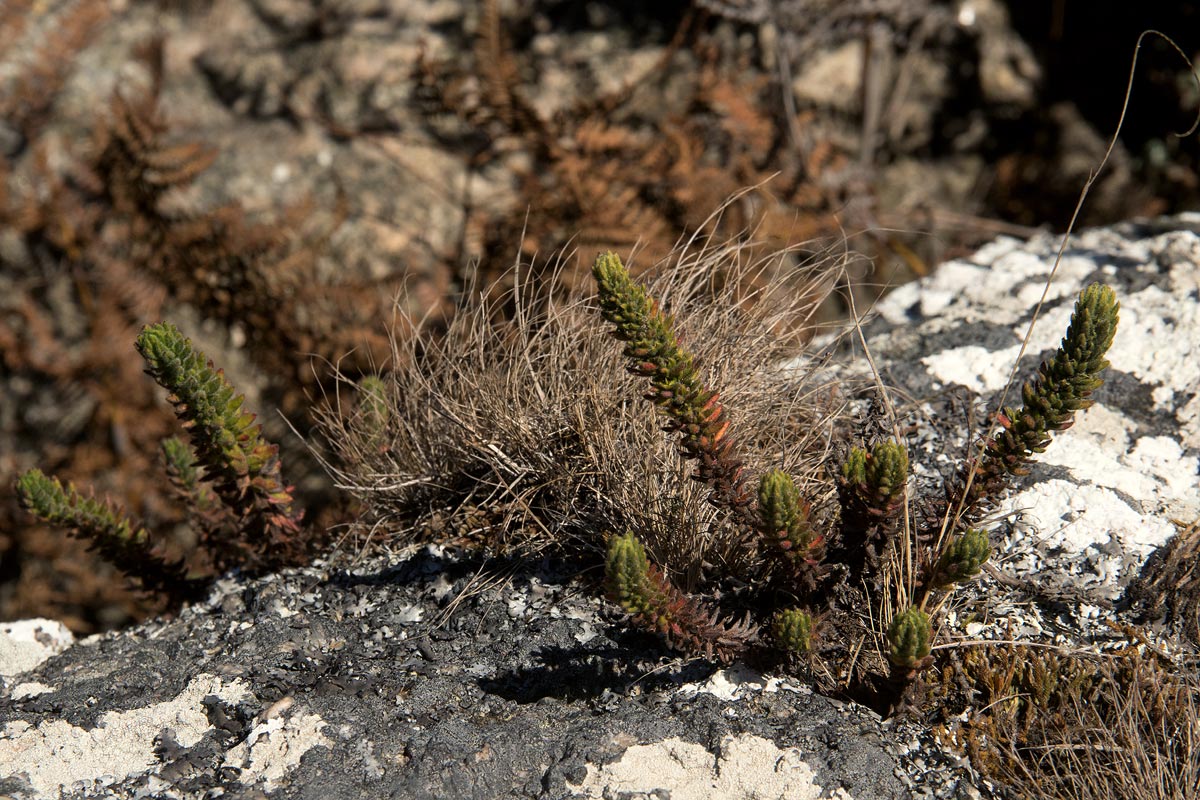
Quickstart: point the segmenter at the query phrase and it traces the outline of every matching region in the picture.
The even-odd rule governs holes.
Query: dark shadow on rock
[[[478,684],[483,691],[523,704],[551,698],[569,701],[597,701],[613,695],[626,696],[635,683],[644,694],[677,687],[682,683],[706,680],[716,668],[711,662],[694,660],[666,670],[642,670],[631,667],[644,659],[635,656],[636,651],[614,646],[591,648],[582,646],[570,648],[547,646],[535,651],[539,666],[517,669],[479,680]],[[662,647],[647,636],[652,646],[639,650],[643,653],[653,653],[655,647]]]
[[[427,547],[400,562],[374,572],[357,573],[345,568],[331,570],[327,584],[343,588],[358,586],[373,586],[407,584],[429,579],[442,575],[452,582],[482,574],[503,574],[515,579],[535,577],[546,583],[566,583],[592,565],[595,560],[575,554],[558,558],[547,557],[535,561],[514,556],[497,556],[479,552],[445,547],[440,555]]]

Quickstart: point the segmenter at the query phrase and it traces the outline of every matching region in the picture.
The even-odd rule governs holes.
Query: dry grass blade
[[[1104,654],[1014,643],[981,643],[963,648],[944,675],[948,683],[971,687],[969,703],[980,709],[970,713],[959,734],[974,762],[987,777],[1006,787],[1012,796],[1080,800],[1135,797],[1139,800],[1183,800],[1196,797],[1200,785],[1200,682],[1193,664],[1174,663],[1142,642],[1130,641]]]
[[[1044,754],[1034,762],[1040,769],[1050,773],[1057,785],[1057,796],[1087,800],[1117,797],[1136,797],[1145,800],[1183,800],[1197,797],[1200,790],[1200,708],[1197,704],[1198,687],[1194,675],[1172,674],[1137,663],[1127,675],[1107,666],[1102,672],[1104,701],[1090,704],[1074,702],[1067,712],[1074,724],[1061,732],[1062,741],[1043,744]]]
[[[342,414],[329,407],[321,420],[338,460],[334,479],[357,496],[372,519],[386,518],[407,530],[401,538],[466,539],[501,552],[527,555],[564,545],[600,552],[602,530],[635,530],[661,566],[690,591],[711,566],[721,575],[750,573],[758,566],[705,500],[707,491],[689,478],[690,468],[636,397],[636,384],[589,298],[577,294],[557,301],[527,285],[528,268],[518,265],[506,282],[513,288],[499,297],[491,286],[472,291],[446,331],[438,332],[418,318],[398,320],[393,365],[383,393],[387,410],[382,432],[371,411]],[[812,333],[809,320],[833,283],[835,265],[824,259],[767,282],[754,279],[787,271],[791,254],[751,260],[748,244],[683,246],[649,281],[649,288],[671,314],[699,366],[737,415],[734,423],[758,461],[748,468],[781,467],[815,487],[823,485],[822,465],[831,434],[834,397],[800,370],[782,376],[778,364],[799,352]]]

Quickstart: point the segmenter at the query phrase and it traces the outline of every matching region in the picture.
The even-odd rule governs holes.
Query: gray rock
[[[605,619],[594,592],[544,572],[520,571],[505,585],[481,591],[470,588],[479,564],[430,547],[393,566],[380,561],[352,572],[308,569],[255,581],[225,579],[204,604],[185,609],[177,620],[152,622],[122,633],[89,639],[5,687],[0,755],[7,793],[19,796],[116,797],[201,797],[218,788],[239,797],[259,790],[277,796],[445,798],[566,797],[819,797],[888,798],[909,796],[897,776],[887,734],[871,712],[813,695],[806,688],[737,668],[719,673],[697,661],[662,669],[639,654],[660,652],[651,640],[624,632]]]

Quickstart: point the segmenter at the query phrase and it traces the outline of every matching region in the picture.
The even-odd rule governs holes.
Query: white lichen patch
[[[778,677],[769,677],[739,662],[727,668],[716,671],[703,683],[684,683],[678,690],[679,695],[686,697],[701,693],[706,693],[728,702],[742,699],[749,694],[788,691],[804,694],[812,694],[809,687],[797,684]]]
[[[1146,384],[1170,389],[1173,393],[1194,393],[1200,386],[1200,305],[1153,286],[1121,299],[1120,322],[1117,335],[1107,357],[1113,367],[1136,376]]]
[[[922,358],[921,362],[935,379],[945,384],[958,384],[980,394],[988,394],[1002,389],[1010,377],[1012,366],[1021,350],[1019,344],[996,352],[977,345],[968,345],[949,349]]]
[[[843,788],[836,788],[829,794],[817,783],[814,771],[805,761],[799,748],[779,748],[772,741],[752,735],[724,737],[715,755],[700,745],[673,738],[657,743],[630,747],[618,761],[599,767],[588,765],[588,775],[580,785],[567,784],[575,798],[669,797],[673,800],[815,800],[819,798],[854,799]]]
[[[1133,424],[1125,416],[1106,407],[1097,405],[1077,415],[1073,427],[1057,434],[1051,446],[1037,457],[1037,462],[1066,468],[1078,482],[1112,489],[1124,496],[1137,499],[1137,512],[1189,519],[1200,514],[1200,483],[1197,479],[1200,457],[1187,454],[1178,441],[1166,436],[1148,436],[1132,439]]]
[[[286,718],[274,717],[255,726],[244,741],[227,752],[225,760],[225,765],[236,767],[242,771],[241,780],[246,783],[261,783],[266,792],[272,790],[311,748],[319,745],[329,747],[332,742],[321,733],[326,724],[318,714],[303,714]]]
[[[1200,512],[1200,482],[1197,478],[1200,471],[1200,457],[1185,455],[1179,440],[1165,436],[1140,437],[1130,452],[1122,461],[1134,472],[1143,476],[1150,476],[1162,482],[1155,489],[1155,495],[1163,504],[1162,511],[1170,515],[1191,518]]]
[[[1143,514],[1132,508],[1113,491],[1101,487],[1083,486],[1064,480],[1048,480],[1037,483],[1003,501],[1000,512],[1018,513],[1022,521],[1017,528],[1027,527],[1027,532],[1037,540],[1040,547],[1047,550],[1055,549],[1069,555],[1115,542],[1124,549],[1148,555],[1150,550],[1164,543],[1174,532],[1174,527],[1164,520]]]
[[[1197,261],[1200,257],[1200,237],[1185,230],[1142,241],[1127,241],[1099,231],[1079,236],[1075,246],[1094,249],[1096,257],[1067,256],[1062,261],[1047,294],[1047,303],[1030,336],[1027,353],[1041,353],[1058,345],[1074,307],[1070,301],[1089,274],[1100,268],[1112,273],[1108,258],[1132,259],[1144,263],[1147,270],[1157,270],[1156,256],[1170,263],[1169,290],[1155,285],[1120,297],[1120,328],[1107,357],[1114,368],[1138,378],[1150,388],[1158,408],[1172,409],[1177,398],[1187,409],[1176,409],[1189,448],[1200,442],[1194,398],[1200,391],[1200,304],[1192,299],[1198,288]],[[1003,237],[979,250],[971,259],[949,262],[924,281],[899,288],[876,306],[882,317],[897,325],[906,325],[908,310],[915,306],[928,320],[922,324],[927,332],[950,330],[979,320],[1011,326],[1015,339],[1025,338],[1028,314],[1041,297],[1043,286],[1035,279],[1050,275],[1056,248],[1049,241],[1025,243]],[[991,350],[968,343],[928,355],[921,360],[935,379],[947,383],[956,383],[985,394],[1004,387],[1020,346]]]
[[[969,260],[955,260],[939,266],[936,272],[921,282],[899,287],[877,306],[879,313],[890,322],[898,325],[907,324],[907,311],[915,306],[924,317],[931,318],[925,323],[932,330],[941,330],[968,321],[983,319],[1000,324],[1013,324],[1022,319],[1041,297],[1043,286],[1036,280],[1049,275],[1054,255],[1048,242],[1044,252],[1029,252],[1029,244],[1010,237],[1002,237],[982,248]],[[1089,258],[1072,256],[1064,258],[1047,294],[1047,303],[1076,293],[1083,279],[1101,265]]]
[[[1192,450],[1200,450],[1200,390],[1198,390],[1189,401],[1177,410],[1176,415],[1181,424],[1180,433],[1180,440],[1182,444]]]
[[[1031,577],[1052,575],[1070,580],[1080,587],[1108,600],[1120,594],[1119,582],[1129,566],[1140,562],[1177,532],[1175,526],[1163,517],[1146,514],[1134,509],[1112,489],[1055,479],[1039,482],[1001,502],[1000,514],[1015,514],[1014,539],[1000,559],[1008,568]]]
[[[38,696],[56,691],[54,687],[38,682],[28,682],[19,684],[13,687],[10,697],[13,700],[19,700]]]
[[[33,669],[48,659],[64,650],[75,641],[69,629],[60,622],[41,618],[0,623],[0,676],[11,677]]]
[[[250,688],[240,681],[226,683],[213,675],[201,674],[194,678],[182,692],[172,700],[137,709],[102,714],[96,727],[90,730],[59,720],[43,722],[35,726],[23,721],[7,723],[0,735],[0,761],[5,775],[23,778],[38,795],[55,796],[78,785],[89,786],[117,781],[146,772],[159,763],[154,751],[154,738],[166,728],[173,729],[176,742],[185,747],[193,746],[211,729],[202,700],[213,694],[230,703],[236,703],[250,697]]]
[[[1046,308],[1038,317],[1031,331],[1026,320],[1012,326],[1015,345],[992,351],[975,344],[947,349],[924,357],[920,360],[933,377],[945,383],[956,383],[984,395],[1001,391],[1007,384],[1018,359],[1022,354],[1021,343],[1028,333],[1028,344],[1024,349],[1025,354],[1038,354],[1057,348],[1069,324],[1073,310],[1073,302],[1056,307]],[[1150,317],[1139,302],[1147,292],[1142,292],[1122,300],[1119,331],[1108,357],[1114,367],[1153,382],[1149,369],[1157,374],[1163,370],[1153,366],[1154,357],[1143,354],[1148,342],[1162,339],[1167,333],[1164,329],[1153,333],[1142,328],[1162,328],[1161,317]],[[1019,386],[1031,376],[1018,373],[1007,403],[1020,404]],[[1138,324],[1137,320],[1158,320],[1156,324]],[[1165,363],[1174,362],[1175,356],[1158,358]],[[1133,370],[1134,361],[1140,358],[1143,365]],[[1118,342],[1127,343],[1123,351],[1116,346]],[[1165,394],[1165,400],[1173,397],[1174,391]]]

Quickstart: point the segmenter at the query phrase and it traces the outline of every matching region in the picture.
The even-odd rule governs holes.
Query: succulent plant
[[[649,379],[653,390],[645,395],[670,418],[668,429],[680,435],[679,449],[687,457],[698,461],[695,477],[711,486],[710,501],[716,506],[727,509],[743,524],[752,529],[757,520],[752,510],[753,498],[746,484],[743,469],[718,393],[705,387],[701,381],[692,356],[679,345],[669,316],[663,313],[640,285],[634,283],[618,257],[611,252],[597,257],[592,270],[599,288],[601,312],[604,318],[615,326],[615,337],[627,343],[623,354],[630,359],[629,372]]]
[[[744,651],[752,635],[751,629],[741,623],[728,624],[721,621],[715,612],[707,612],[694,600],[681,593],[649,560],[641,543],[633,533],[610,538],[606,560],[606,583],[610,597],[640,625],[662,634],[671,646],[730,662]]]
[[[1034,378],[1022,385],[1023,406],[1019,409],[1005,407],[996,417],[1002,428],[987,444],[968,493],[966,507],[973,508],[982,500],[996,494],[1006,484],[1008,475],[1025,475],[1034,454],[1043,452],[1051,440],[1051,432],[1065,430],[1073,424],[1074,413],[1092,405],[1090,395],[1103,384],[1102,374],[1109,364],[1105,357],[1114,337],[1119,318],[1119,304],[1112,289],[1100,284],[1091,284],[1082,291],[1076,302],[1067,332],[1053,356],[1041,364]]]
[[[383,379],[376,375],[366,375],[359,380],[358,387],[359,409],[364,418],[365,428],[373,439],[380,439],[385,431],[387,416],[387,387]]]
[[[210,489],[202,480],[202,473],[191,447],[179,437],[171,436],[163,440],[161,444],[164,465],[169,479],[179,495],[192,507],[202,510],[207,510],[218,507],[219,502]]]
[[[806,655],[812,651],[815,623],[813,616],[805,610],[796,608],[789,608],[778,611],[772,619],[771,632],[777,647],[783,652],[801,655]]]
[[[970,528],[950,541],[941,554],[933,570],[934,584],[937,588],[947,589],[976,575],[990,556],[991,552],[987,532],[978,529]]]
[[[300,513],[293,510],[291,490],[282,483],[277,447],[265,440],[253,414],[243,411],[243,400],[219,371],[173,325],[165,323],[145,327],[135,342],[146,363],[146,371],[171,393],[169,398],[192,443],[171,436],[162,442],[163,463],[172,488],[188,509],[188,521],[198,536],[197,556],[208,570],[222,572],[234,567],[257,570],[302,562],[307,553],[300,535]],[[33,469],[18,478],[17,489],[23,507],[44,520],[68,528],[74,535],[87,540],[101,555],[147,588],[178,601],[193,596],[205,583],[190,576],[183,562],[164,558],[146,530],[136,526],[111,504],[80,495],[72,485],[64,489],[60,481]]]
[[[216,495],[233,512],[240,532],[250,545],[246,567],[254,569],[270,564],[299,563],[304,556],[299,534],[300,513],[295,512],[290,488],[282,482],[277,446],[265,440],[253,414],[243,410],[244,397],[237,394],[224,376],[173,324],[161,323],[144,327],[135,344],[146,363],[146,372],[170,393],[169,398],[189,435],[197,458]]]
[[[932,636],[931,623],[928,614],[916,608],[909,608],[894,617],[888,631],[888,659],[893,666],[903,674],[913,673],[929,665],[930,645]]]
[[[771,470],[764,474],[760,481],[758,495],[759,531],[790,560],[812,563],[819,561],[823,554],[823,538],[814,528],[811,522],[811,505],[801,497],[793,479],[781,470]]]
[[[861,448],[853,448],[842,465],[839,492],[841,503],[841,529],[838,549],[839,559],[848,564],[856,577],[866,572],[878,570],[879,560],[898,530],[909,466],[909,461],[906,448],[898,442],[887,440],[877,442],[870,453]]]
[[[625,345],[630,371],[650,379],[652,390],[646,396],[671,419],[667,429],[680,435],[679,451],[699,462],[695,476],[711,485],[710,502],[731,511],[735,523],[759,535],[742,539],[770,559],[760,575],[760,585],[747,587],[760,601],[755,610],[766,613],[774,647],[794,656],[812,653],[814,609],[825,608],[844,625],[854,623],[854,602],[881,610],[894,602],[904,609],[893,616],[886,635],[891,691],[900,694],[931,662],[932,621],[926,610],[932,592],[946,592],[978,573],[991,552],[986,531],[967,525],[955,532],[981,501],[998,491],[1009,475],[1022,475],[1030,458],[1050,442],[1050,431],[1068,428],[1076,411],[1090,404],[1089,394],[1099,385],[1117,321],[1117,303],[1111,290],[1095,284],[1082,291],[1061,347],[1023,388],[1024,407],[1018,411],[1007,408],[998,416],[1004,429],[987,443],[982,459],[963,470],[977,469],[973,487],[967,477],[950,487],[967,511],[959,516],[926,513],[932,508],[949,509],[948,499],[914,498],[921,512],[910,516],[904,507],[911,463],[903,442],[878,440],[869,449],[851,448],[838,474],[838,533],[827,542],[815,524],[812,506],[788,474],[775,468],[762,475],[755,498],[747,491],[744,471],[716,393],[704,385],[691,355],[678,344],[672,321],[631,278],[615,254],[600,254],[593,269],[599,287],[601,312]],[[649,561],[639,540],[630,534],[610,540],[607,567],[609,594],[639,626],[660,632],[677,649],[729,657],[743,650],[755,635],[749,622],[730,627],[681,592]],[[945,541],[938,552],[931,543]]]
[[[868,514],[878,517],[889,516],[901,500],[908,475],[909,463],[907,451],[903,445],[893,441],[882,441],[875,444],[871,454],[860,448],[852,448],[841,470],[843,479]]]
[[[20,504],[28,511],[46,522],[67,528],[74,536],[84,539],[107,560],[125,573],[136,577],[145,589],[172,597],[181,598],[194,595],[198,587],[188,576],[182,564],[162,556],[145,529],[137,526],[113,505],[80,495],[73,485],[63,486],[57,478],[49,477],[36,468],[21,474],[16,484]]]

